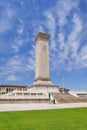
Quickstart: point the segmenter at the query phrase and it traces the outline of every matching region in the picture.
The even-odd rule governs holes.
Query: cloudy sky
[[[87,0],[0,0],[0,84],[10,84],[25,85],[29,85],[33,83],[34,77],[35,52],[35,44],[33,39],[39,31],[42,31],[50,34],[51,36],[49,41],[50,51],[50,73],[53,83],[57,84],[60,86],[68,88],[75,90],[87,90]]]

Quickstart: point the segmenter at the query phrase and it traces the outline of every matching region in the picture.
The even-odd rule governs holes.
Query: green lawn
[[[0,112],[0,130],[87,130],[87,108],[76,108],[72,109],[66,109],[50,110],[40,110],[28,111],[12,112]]]

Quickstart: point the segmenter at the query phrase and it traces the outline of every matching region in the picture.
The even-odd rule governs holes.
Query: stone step
[[[78,98],[68,93],[69,94],[59,93],[51,93],[51,95],[55,98],[58,103],[78,103],[87,102],[87,98],[81,99],[82,98]]]
[[[25,103],[49,103],[49,99],[0,99],[0,104],[12,104]]]

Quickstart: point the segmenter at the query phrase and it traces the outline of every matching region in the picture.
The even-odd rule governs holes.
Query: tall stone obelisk
[[[49,51],[48,40],[50,36],[51,35],[41,32],[39,32],[36,36],[34,40],[36,43],[36,57],[35,55],[36,59],[35,64],[36,62],[35,67],[35,80],[34,84],[52,84],[51,81],[49,74]]]

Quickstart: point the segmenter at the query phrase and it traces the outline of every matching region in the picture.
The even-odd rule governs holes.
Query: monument
[[[34,40],[35,40],[36,44],[36,57],[35,72],[35,83],[37,84],[41,83],[39,84],[43,84],[46,83],[51,84],[51,80],[49,74],[49,51],[48,44],[48,40],[50,36],[50,35],[45,33],[39,32],[36,36]]]
[[[42,32],[39,32],[36,36],[34,40],[36,44],[36,48],[35,61],[35,78],[34,82],[32,86],[33,87],[37,88],[37,86],[39,90],[42,89],[50,91],[58,91],[58,86],[53,84],[51,80],[49,72],[50,72],[49,67],[49,46],[48,42],[50,35]]]

